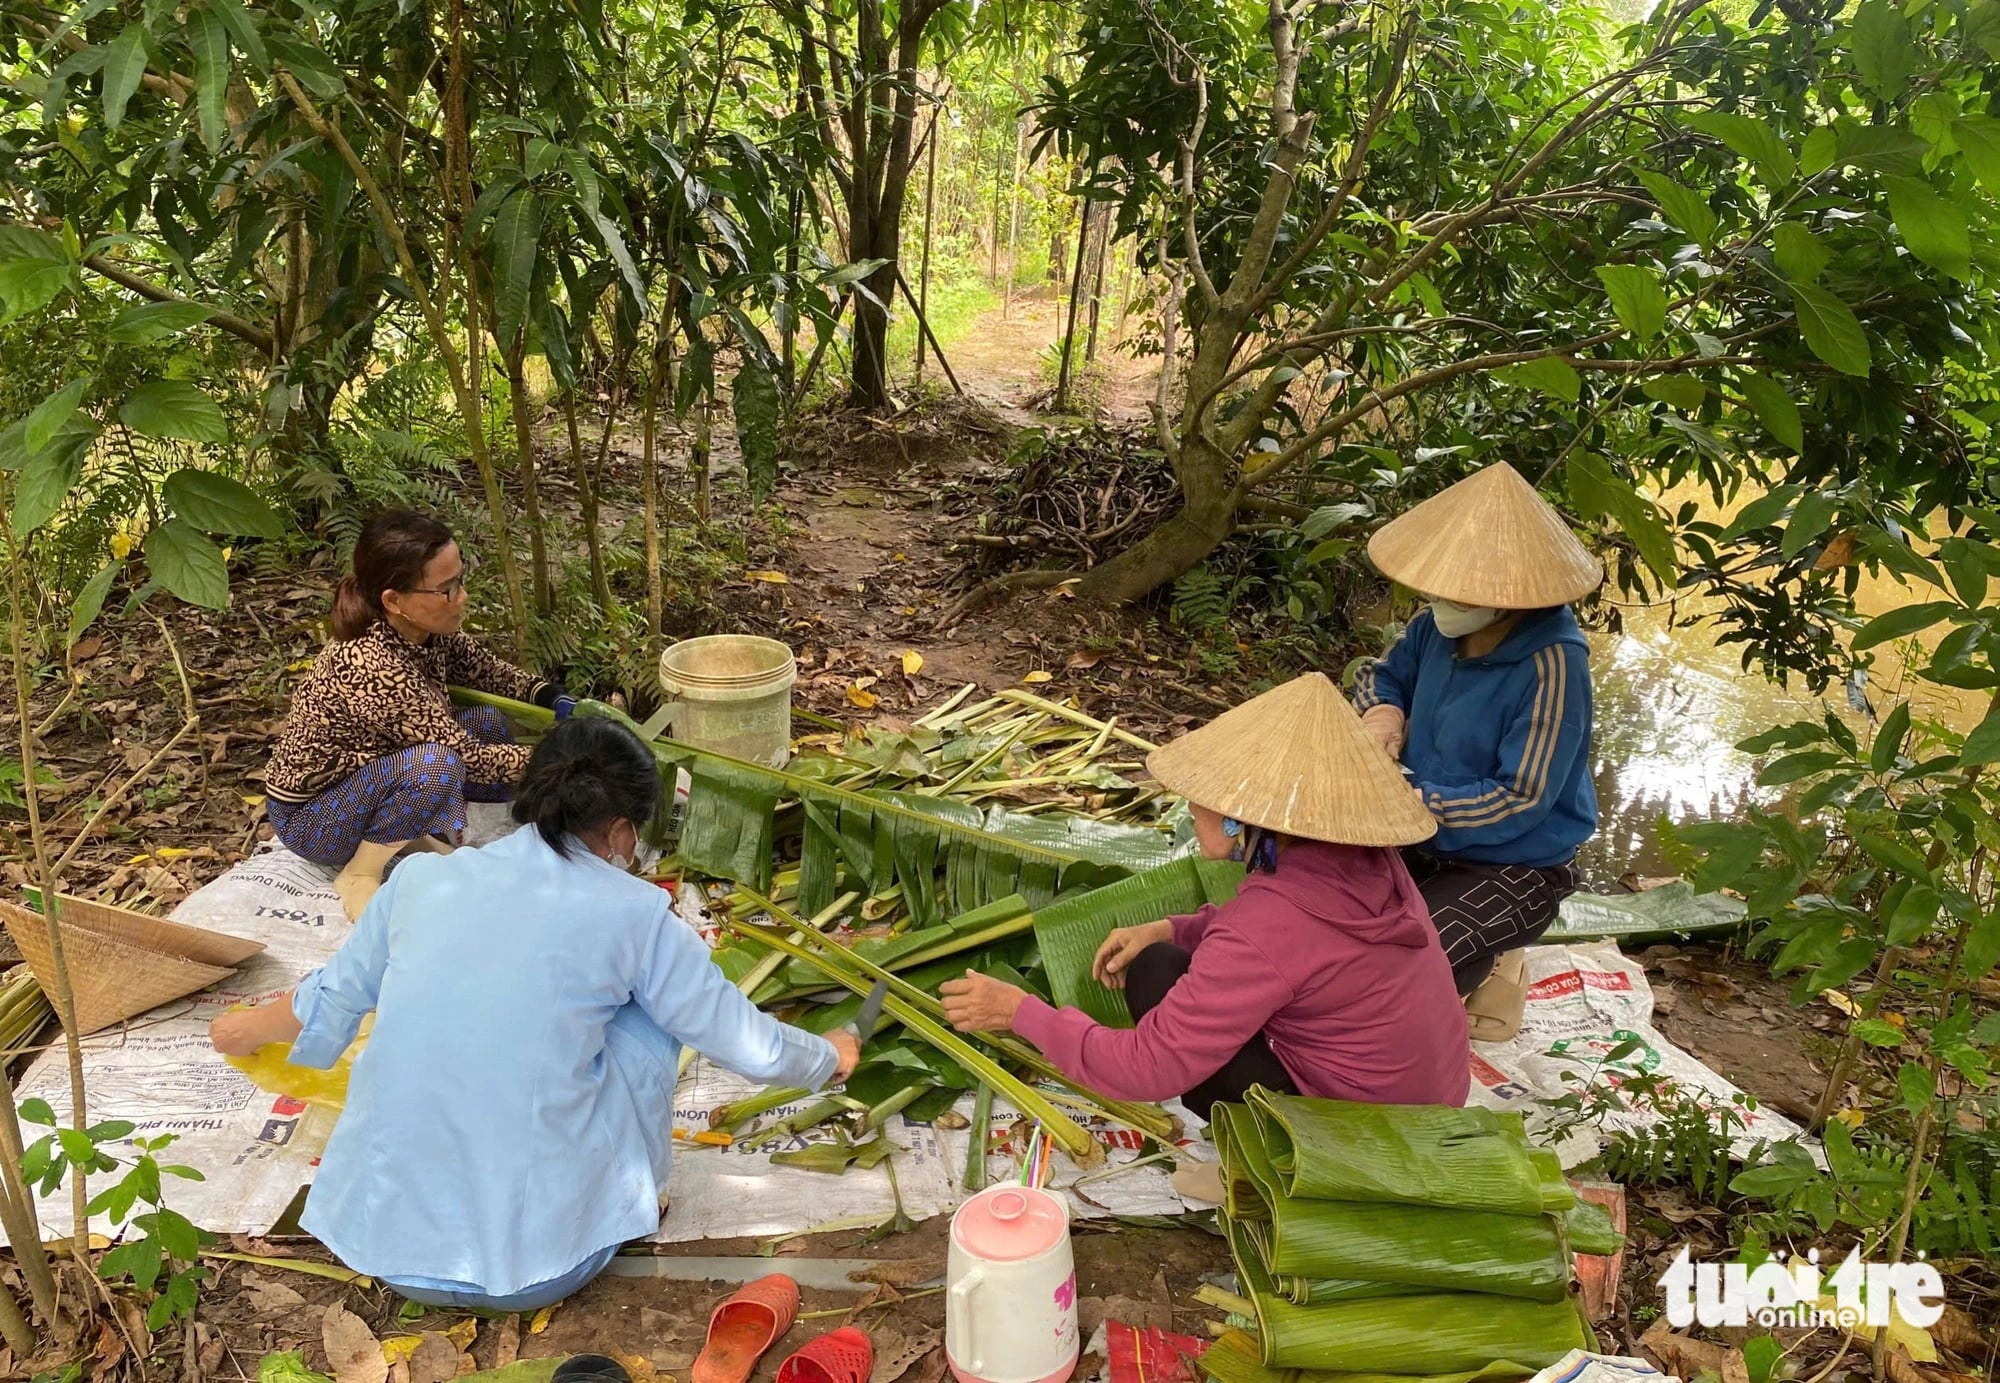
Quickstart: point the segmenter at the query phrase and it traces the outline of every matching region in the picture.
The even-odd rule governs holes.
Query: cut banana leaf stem
[[[933,727],[941,722],[973,692],[977,689],[977,683],[967,683],[942,704],[914,722],[915,725],[922,727]]]
[[[987,1182],[987,1158],[993,1096],[993,1088],[981,1082],[976,1096],[970,1131],[970,1140],[963,1181],[964,1189],[975,1194],[985,1189]]]
[[[888,979],[890,988],[883,1007],[916,1035],[1004,1094],[1015,1108],[1042,1121],[1052,1138],[1079,1164],[1094,1165],[1104,1153],[1097,1141],[1036,1089],[1004,1070],[993,1058],[950,1030],[943,1020],[930,1015],[899,991],[911,988],[888,971],[813,934],[804,935],[805,946],[794,943],[777,931],[748,923],[730,923],[733,932],[759,940],[809,964],[855,993],[866,994],[876,979]],[[808,948],[815,946],[830,949],[831,954]]]
[[[926,1083],[909,1086],[897,1092],[869,1110],[863,1121],[862,1136],[880,1129],[890,1117],[897,1114],[934,1087]]]
[[[1147,753],[1153,752],[1158,746],[1110,723],[1090,716],[1080,711],[1046,699],[1020,689],[1009,689],[998,694],[1000,698],[1103,732],[1107,730],[1122,742]]]
[[[844,1097],[834,1096],[820,1101],[792,1116],[755,1131],[750,1137],[760,1139],[768,1137],[794,1137],[844,1113],[861,1107],[858,1102]]]
[[[768,1089],[755,1096],[727,1105],[717,1107],[710,1115],[710,1128],[735,1133],[752,1119],[808,1096],[812,1093],[802,1087]]]
[[[1178,1136],[1177,1120],[1158,1106],[1108,1100],[1068,1080],[1046,1057],[1029,1045],[1008,1035],[982,1033],[972,1035],[1034,1073],[1036,1077],[1058,1082],[1088,1102],[1089,1108],[1109,1116],[1113,1121],[1168,1142]],[[843,975],[834,976],[842,985],[863,994],[874,979],[887,979],[892,994],[921,1011],[939,1026],[949,1027],[940,1002],[890,970],[817,936],[807,939],[864,971],[868,978],[859,981]],[[780,906],[765,899],[771,916],[797,930],[797,918]],[[759,939],[768,934],[764,928],[731,920],[730,929]],[[825,973],[834,972],[809,960]],[[807,953],[793,952],[805,958]]]
[[[1235,1316],[1255,1317],[1256,1311],[1255,1304],[1248,1298],[1228,1292],[1210,1283],[1204,1283],[1194,1294],[1194,1300],[1201,1304],[1223,1310]]]

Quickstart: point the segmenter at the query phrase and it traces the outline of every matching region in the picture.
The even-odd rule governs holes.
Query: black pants
[[[1253,1084],[1281,1093],[1298,1094],[1297,1087],[1260,1032],[1251,1038],[1219,1071],[1182,1096],[1183,1103],[1200,1118],[1207,1120],[1216,1102],[1240,1102]],[[1128,1008],[1135,1022],[1160,1004],[1174,985],[1189,972],[1193,957],[1188,950],[1164,941],[1144,949],[1127,968],[1125,994]]]
[[[1490,975],[1497,955],[1528,945],[1541,936],[1558,916],[1560,900],[1576,890],[1576,872],[1568,865],[1545,868],[1464,862],[1447,862],[1415,846],[1404,851],[1405,860],[1425,900],[1452,968],[1458,994],[1469,995]]]

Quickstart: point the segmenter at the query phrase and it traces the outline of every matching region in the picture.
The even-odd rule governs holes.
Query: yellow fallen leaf
[[[529,1334],[538,1335],[546,1332],[557,1306],[551,1305],[539,1309],[534,1315],[529,1326]]]
[[[746,579],[774,584],[789,584],[789,578],[781,572],[773,570],[752,570],[744,572]]]
[[[122,561],[129,555],[133,547],[133,538],[128,534],[120,532],[114,534],[110,540],[110,549],[115,558]]]
[[[924,665],[924,657],[919,653],[912,650],[904,653],[901,660],[903,672],[908,677],[913,677],[919,673]]]
[[[1857,1128],[1864,1122],[1865,1115],[1860,1109],[1848,1107],[1835,1112],[1831,1117],[1847,1125],[1850,1129]]]
[[[151,853],[143,853],[130,858],[127,862],[128,866],[133,866],[149,862],[152,858]]]
[[[388,1338],[382,1341],[381,1347],[384,1358],[392,1366],[399,1363],[406,1363],[422,1343],[422,1335],[402,1335]]]
[[[878,704],[879,698],[873,693],[858,685],[851,685],[847,688],[846,695],[849,702],[861,710],[871,710]]]
[[[309,670],[314,666],[315,658],[303,658],[286,664],[286,672],[300,672]]]
[[[469,1350],[477,1334],[478,1322],[473,1318],[466,1318],[443,1332],[461,1351]]]
[[[266,799],[264,795],[258,794],[241,795],[241,800],[245,805],[254,809],[265,805]]]
[[[1053,681],[1053,674],[1045,670],[1035,670],[1026,674],[1022,680],[1027,684],[1039,684]]]
[[[172,861],[186,857],[194,853],[191,849],[180,847],[160,847],[154,853],[157,858],[163,861]]]
[[[906,615],[915,615],[917,611],[915,606],[904,606],[902,612]]]
[[[1903,1315],[1898,1304],[1892,1299],[1890,1306],[1891,1319],[1886,1329],[1890,1343],[1903,1349],[1912,1360],[1921,1363],[1936,1363],[1938,1359],[1936,1347],[1929,1331],[1910,1322]],[[1856,1337],[1870,1341],[1874,1339],[1877,1327],[1864,1321],[1854,1326]],[[1824,1294],[1819,1301],[1820,1308],[1831,1312],[1839,1303],[1835,1294]]]
[[[1860,1010],[1853,1000],[1841,991],[1830,989],[1823,992],[1821,996],[1826,1002],[1844,1014],[1853,1017],[1860,1015]]]

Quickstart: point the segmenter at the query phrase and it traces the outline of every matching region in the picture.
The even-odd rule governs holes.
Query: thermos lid
[[[973,1257],[990,1262],[1017,1262],[1037,1257],[1065,1239],[1068,1232],[1068,1209],[1058,1197],[1043,1189],[1002,1185],[986,1189],[961,1206],[952,1219],[953,1240]]]

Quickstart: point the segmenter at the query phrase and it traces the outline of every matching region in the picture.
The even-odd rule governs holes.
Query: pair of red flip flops
[[[790,1329],[797,1315],[800,1301],[797,1283],[780,1273],[747,1284],[722,1303],[712,1315],[705,1346],[693,1366],[691,1383],[746,1383],[761,1356]],[[868,1383],[873,1367],[873,1346],[867,1333],[848,1325],[816,1338],[783,1361],[777,1373],[777,1383]]]

